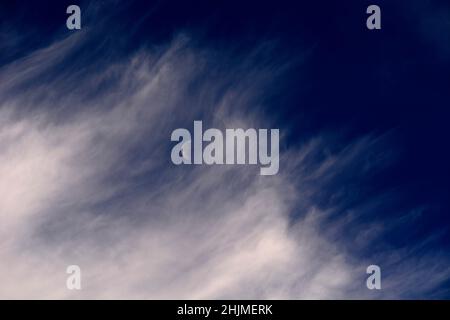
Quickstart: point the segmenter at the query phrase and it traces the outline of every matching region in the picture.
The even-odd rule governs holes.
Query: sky
[[[3,1],[0,6],[0,299],[450,299],[449,131],[450,79],[450,2],[437,0],[355,1],[22,1]],[[171,133],[178,128],[192,129],[195,120],[201,120],[206,128],[279,128],[279,174],[261,176],[257,165],[174,165],[171,161]],[[66,29],[66,8],[73,3],[81,7],[81,30]],[[381,30],[366,29],[366,8],[373,3],[381,8]],[[75,264],[81,268],[82,290],[68,290],[66,267]],[[382,290],[369,290],[366,285],[368,265],[380,266]]]

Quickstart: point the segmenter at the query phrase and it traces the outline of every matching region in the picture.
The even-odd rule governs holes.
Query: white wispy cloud
[[[314,156],[326,147],[328,139],[319,136],[302,147],[283,151],[280,174],[273,177],[261,177],[253,167],[231,166],[176,167],[170,163],[170,131],[181,126],[188,126],[199,116],[213,127],[233,125],[270,128],[272,123],[252,107],[270,84],[270,75],[277,75],[287,65],[253,65],[253,56],[236,66],[235,71],[209,77],[218,55],[191,45],[188,37],[180,36],[165,48],[141,52],[93,72],[74,76],[68,71],[54,70],[62,61],[61,55],[68,54],[83,42],[81,35],[58,42],[0,70],[0,256],[0,298],[121,298],[187,298],[326,298],[401,297],[410,290],[420,293],[439,285],[450,273],[441,257],[424,256],[419,264],[414,260],[406,260],[396,269],[394,256],[407,257],[408,253],[395,250],[381,252],[378,261],[367,261],[352,254],[345,233],[350,222],[343,219],[330,226],[326,222],[334,209],[320,210],[313,198],[334,175],[358,163],[375,141],[376,137],[365,137],[319,159]],[[384,280],[385,290],[374,294],[365,287],[365,269],[370,263],[391,265],[390,276]],[[82,291],[70,291],[65,288],[66,266],[78,264],[82,270]],[[360,247],[385,230],[383,225],[361,225]],[[364,163],[365,170],[384,163],[385,159]],[[433,280],[425,282],[415,279],[426,274]],[[45,82],[40,82],[40,77],[47,72],[52,72]],[[429,265],[434,265],[438,272],[428,275]],[[103,84],[108,84],[108,91],[98,89]]]

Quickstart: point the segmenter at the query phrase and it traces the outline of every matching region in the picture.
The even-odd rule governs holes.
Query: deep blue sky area
[[[395,153],[395,158],[388,166],[368,177],[347,170],[341,180],[328,182],[329,190],[317,195],[317,200],[325,208],[330,205],[330,197],[337,184],[350,183],[355,196],[351,205],[394,192],[394,196],[367,213],[367,219],[386,220],[396,211],[406,212],[419,207],[424,208],[419,218],[396,227],[395,232],[386,235],[386,242],[397,248],[420,242],[434,234],[439,235],[423,247],[430,252],[448,252],[450,241],[449,139],[450,131],[450,1],[415,1],[364,1],[152,1],[16,1],[2,0],[0,6],[0,31],[6,34],[15,35],[14,39],[0,38],[0,68],[67,35],[65,10],[69,4],[79,4],[82,8],[82,26],[89,29],[94,39],[85,48],[99,61],[104,54],[110,59],[119,59],[143,48],[165,44],[182,31],[192,35],[199,46],[229,53],[238,60],[245,56],[252,48],[266,42],[272,43],[266,54],[262,54],[259,59],[280,64],[284,61],[296,61],[274,85],[261,106],[279,128],[289,128],[283,148],[296,147],[322,132],[337,132],[335,148],[366,135],[384,137],[385,143],[376,147],[378,155]],[[371,4],[380,5],[382,14],[382,30],[368,30],[366,26],[366,7]],[[86,52],[83,58],[74,57],[65,63],[64,68],[81,68],[85,62]],[[108,42],[107,53],[100,44],[104,41]],[[340,204],[342,212],[346,211],[346,204]],[[444,289],[442,296],[448,297],[449,292]]]

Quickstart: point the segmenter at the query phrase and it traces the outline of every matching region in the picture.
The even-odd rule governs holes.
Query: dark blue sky
[[[359,159],[349,167],[335,168],[342,171],[331,178],[316,182],[322,188],[310,197],[320,209],[334,208],[335,212],[327,218],[330,224],[336,223],[348,210],[376,200],[357,220],[349,223],[345,237],[351,238],[355,236],[361,223],[378,222],[388,224],[405,213],[420,211],[414,219],[406,219],[382,234],[383,240],[360,247],[347,243],[347,250],[359,256],[376,257],[378,250],[415,247],[418,243],[424,254],[441,254],[450,259],[449,139],[450,135],[450,2],[442,1],[229,1],[5,1],[0,4],[0,69],[67,36],[71,32],[65,28],[65,9],[70,4],[79,4],[82,9],[82,28],[88,30],[89,40],[69,55],[55,68],[67,71],[81,70],[80,77],[91,68],[113,63],[147,48],[164,47],[181,32],[193,38],[193,45],[201,50],[213,50],[218,63],[211,69],[210,80],[221,79],[224,73],[243,72],[234,68],[236,61],[245,60],[255,47],[264,46],[253,58],[253,64],[283,69],[281,75],[274,76],[270,89],[261,94],[258,105],[250,107],[270,118],[274,125],[287,133],[281,144],[283,150],[303,146],[314,136],[325,135],[332,142],[312,156],[311,162],[318,161],[328,154],[342,151],[348,145],[369,135],[375,140]],[[382,14],[382,30],[366,29],[366,7],[371,4],[380,5]],[[429,297],[450,297],[448,283],[443,282],[439,288],[429,293]],[[368,170],[367,166],[380,159],[388,159],[385,165]],[[298,203],[298,211],[292,214],[293,221],[304,214],[302,204]],[[52,81],[53,72],[41,77],[42,82]],[[96,89],[109,91],[109,83],[105,83]]]

